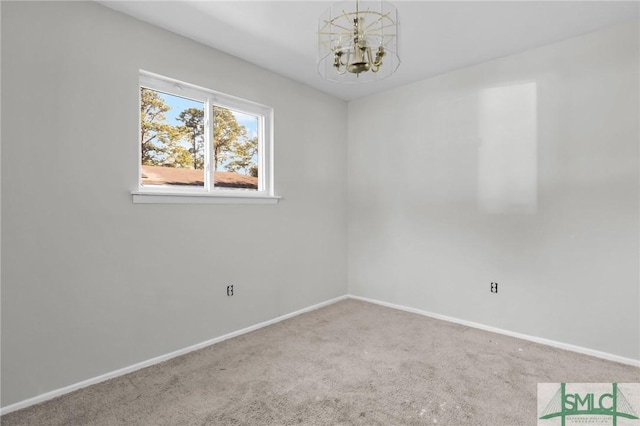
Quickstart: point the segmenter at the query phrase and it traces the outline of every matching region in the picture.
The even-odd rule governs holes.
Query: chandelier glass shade
[[[355,83],[374,81],[383,79],[394,73],[400,64],[398,53],[398,19],[397,8],[385,1],[362,1],[357,0],[337,3],[333,5],[320,17],[318,35],[319,55],[318,72],[325,79],[338,82]]]

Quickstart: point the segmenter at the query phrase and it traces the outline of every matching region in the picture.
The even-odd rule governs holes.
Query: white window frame
[[[142,167],[140,142],[140,133],[141,123],[139,123],[137,139],[138,153],[138,189],[131,192],[134,203],[232,203],[236,204],[253,203],[277,203],[280,197],[274,195],[273,160],[273,108],[253,102],[149,72],[140,70],[139,88],[146,88],[204,103],[205,152],[204,187],[175,187],[142,185],[141,181]],[[238,189],[220,189],[214,187],[214,180],[212,132],[212,109],[215,105],[258,117],[258,190]]]

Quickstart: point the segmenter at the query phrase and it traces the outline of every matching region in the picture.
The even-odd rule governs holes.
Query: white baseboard
[[[206,347],[237,336],[251,332],[256,330],[282,321],[332,304],[347,299],[348,295],[344,295],[275,318],[237,331],[233,332],[166,354],[120,369],[92,378],[55,390],[0,408],[0,415],[2,415],[34,405],[55,398],[82,388],[109,380],[174,358]]]
[[[0,415],[7,414],[63,395],[85,387],[127,374],[206,347],[220,342],[282,321],[335,303],[349,298],[421,315],[521,339],[587,355],[632,366],[640,367],[640,360],[637,360],[582,347],[501,329],[469,321],[463,320],[418,309],[354,295],[344,295],[275,318],[237,331],[233,332],[157,357],[58,389],[0,408]]]
[[[599,358],[620,363],[637,367],[640,367],[640,360],[632,359],[600,351],[538,337],[528,335],[510,331],[469,321],[459,319],[418,309],[390,303],[359,296],[349,295],[350,299],[359,300],[387,307],[421,315],[433,318],[463,325],[483,330],[538,343],[570,351],[588,355]]]

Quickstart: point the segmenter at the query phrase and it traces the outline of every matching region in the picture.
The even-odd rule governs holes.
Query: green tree
[[[245,137],[237,140],[231,145],[232,157],[233,159],[228,163],[226,167],[228,171],[258,177],[258,167],[256,161],[258,150],[258,138],[256,137],[249,139]]]
[[[183,146],[177,145],[171,150],[170,158],[171,160],[171,167],[184,168],[191,168],[193,165],[193,158],[191,152]]]
[[[166,123],[166,118],[165,113],[171,109],[164,101],[156,91],[144,88],[141,88],[141,102],[140,106],[141,122],[141,156],[143,165],[164,165],[170,157],[177,143],[183,136],[183,132],[179,129]]]
[[[229,157],[228,155],[232,149],[233,145],[240,139],[246,138],[246,128],[238,124],[236,119],[231,110],[220,107],[214,107],[214,148],[214,162],[215,170],[218,170],[218,165]]]
[[[183,123],[183,131],[192,147],[189,150],[192,157],[192,163],[193,169],[204,169],[204,113],[203,109],[195,108],[188,108],[180,113],[177,119]]]

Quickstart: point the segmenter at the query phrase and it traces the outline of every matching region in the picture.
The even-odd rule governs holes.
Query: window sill
[[[156,192],[131,191],[134,204],[277,204],[281,197],[279,196],[272,196],[261,194],[243,194],[193,193]]]

